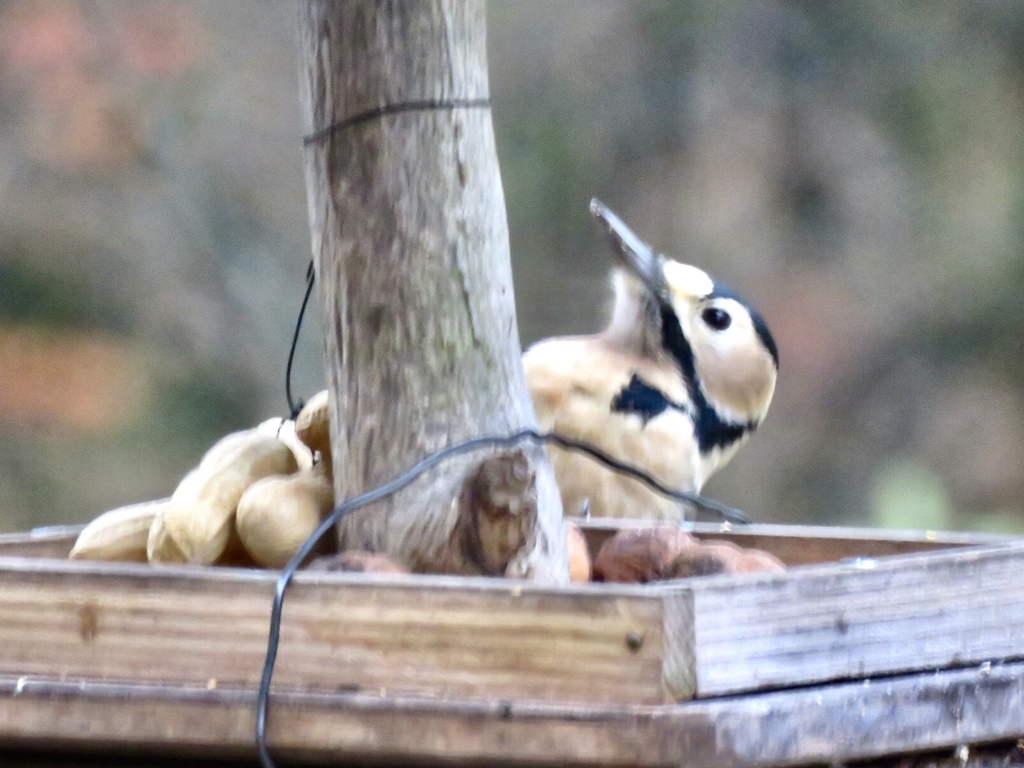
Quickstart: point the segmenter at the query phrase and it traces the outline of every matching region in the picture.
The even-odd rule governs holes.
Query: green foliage
[[[880,470],[874,481],[872,524],[883,528],[929,530],[935,531],[950,529],[952,521],[952,507],[941,478],[926,468],[912,461],[904,460],[892,460]]]
[[[71,330],[100,329],[117,332],[126,332],[129,326],[129,318],[124,307],[114,302],[102,289],[77,274],[45,272],[26,262],[13,259],[0,251],[0,322],[24,323],[53,328],[63,328]]]
[[[147,416],[143,426],[148,430],[154,430],[165,441],[174,443],[192,452],[205,450],[210,444],[229,432],[255,425],[258,413],[259,392],[251,378],[236,370],[216,369],[208,364],[191,367],[184,374],[178,374],[159,382],[151,413]]]
[[[0,530],[18,530],[40,525],[85,522],[107,509],[127,503],[166,497],[213,443],[231,431],[255,426],[260,419],[257,386],[242,371],[187,365],[173,371],[165,364],[157,364],[155,390],[147,407],[131,421],[115,429],[86,434],[63,434],[31,433],[9,436],[0,446]]]

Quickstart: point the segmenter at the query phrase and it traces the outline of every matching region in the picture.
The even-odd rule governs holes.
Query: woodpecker
[[[597,199],[591,201],[591,212],[606,229],[621,263],[613,271],[614,304],[609,326],[597,335],[553,338],[535,343],[522,356],[527,382],[540,427],[594,445],[614,457],[642,469],[671,488],[699,492],[709,477],[733,457],[764,419],[774,393],[779,361],[777,346],[763,318],[746,301],[696,267],[657,255]],[[566,515],[588,513],[600,517],[684,519],[685,507],[648,489],[638,481],[613,472],[585,456],[553,447],[550,451]]]

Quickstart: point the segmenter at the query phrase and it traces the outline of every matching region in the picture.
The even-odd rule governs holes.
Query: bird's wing
[[[697,459],[688,395],[683,380],[668,360],[662,365],[618,349],[601,337],[576,337],[545,340],[531,347],[522,357],[527,381],[540,426],[592,444],[616,458],[645,470],[670,487],[690,489],[694,487],[694,463]],[[611,472],[583,455],[553,449],[552,456],[566,514],[577,514],[585,499],[595,516],[634,517],[679,517],[679,505],[647,490],[638,482]],[[663,407],[648,408],[642,399],[646,392],[663,395],[666,402]]]

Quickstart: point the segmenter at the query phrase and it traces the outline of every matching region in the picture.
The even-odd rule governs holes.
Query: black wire
[[[567,450],[583,453],[614,471],[631,476],[663,495],[719,515],[728,520],[739,523],[750,523],[749,518],[740,511],[690,492],[671,489],[641,470],[612,458],[596,447],[555,433],[542,433],[532,429],[525,429],[506,436],[487,436],[468,440],[442,449],[426,457],[397,478],[368,492],[340,504],[333,511],[307,539],[282,571],[277,581],[271,614],[266,657],[258,694],[256,725],[256,743],[262,768],[277,768],[266,743],[266,724],[272,678],[280,641],[281,622],[285,592],[295,573],[322,537],[347,515],[362,507],[383,499],[404,489],[426,472],[447,460],[483,448],[499,449],[511,447],[521,442],[550,443]]]
[[[310,299],[315,280],[314,262],[311,260],[307,269],[306,280],[307,284],[305,293],[298,316],[287,360],[285,376],[285,392],[290,414],[290,419],[294,420],[305,405],[301,399],[297,402],[293,400],[291,388],[292,370],[298,341],[306,309]]]
[[[490,106],[489,98],[476,98],[474,99],[435,100],[420,100],[387,105],[361,112],[340,121],[330,124],[307,135],[303,139],[303,144],[308,146],[334,133],[344,130],[360,123],[376,119],[385,116],[404,112],[468,108],[485,108]]]

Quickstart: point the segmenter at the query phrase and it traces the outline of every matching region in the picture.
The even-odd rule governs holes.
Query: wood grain
[[[865,557],[874,558],[989,544],[1012,540],[1008,535],[965,532],[930,532],[841,527],[755,524],[744,526],[725,526],[707,523],[695,523],[681,526],[703,538],[731,541],[741,546],[762,549],[773,553],[790,566],[835,562],[843,559]],[[25,556],[65,558],[84,525],[45,528],[25,533],[0,534],[0,556]],[[582,520],[571,518],[582,528],[592,556],[596,555],[603,543],[621,528],[650,526],[652,521],[601,519]]]
[[[693,595],[697,696],[704,697],[904,672],[963,666],[988,661],[997,662],[1024,657],[1024,541],[1004,544],[804,568],[777,574],[690,580]]]
[[[775,766],[814,763],[827,764],[1008,739],[1024,733],[1024,665],[1008,664],[1003,666],[979,667],[958,671],[938,672],[703,702],[678,708],[700,713],[714,723],[714,741],[695,740],[696,749],[689,754],[695,766]]]
[[[640,587],[584,586],[568,589],[524,589],[518,581],[410,576],[395,582],[351,575],[340,581],[318,581],[312,573],[301,576],[286,605],[285,645],[278,683],[291,687],[354,686],[360,689],[530,697],[549,700],[647,703],[750,692],[1024,657],[1024,543],[1017,542],[796,568],[784,573],[684,580]],[[243,685],[253,681],[263,655],[272,573],[222,569],[173,569],[12,559],[0,562],[0,640],[12,649],[0,657],[0,673],[101,675],[107,679],[170,679],[197,683],[215,677]],[[204,654],[181,653],[198,645]]]
[[[284,689],[399,691],[445,696],[460,695],[570,701],[664,702],[662,598],[634,587],[612,590],[590,587],[570,592],[538,588],[516,581],[441,577],[392,577],[361,574],[300,574],[287,595],[275,684]],[[266,653],[270,605],[276,574],[259,571],[51,561],[9,558],[0,561],[0,674],[60,676],[106,680],[169,681],[197,684],[255,685]],[[630,647],[630,634],[644,638],[640,647]]]
[[[912,531],[823,526],[779,525],[758,524],[738,525],[703,523],[680,523],[680,527],[705,540],[726,540],[741,546],[765,550],[778,557],[789,566],[828,563],[850,558],[879,558],[921,552],[929,552],[965,546],[978,546],[1012,540],[1010,536],[984,533]],[[579,524],[584,533],[591,551],[595,555],[605,541],[623,528],[649,527],[660,523],[649,520],[588,519],[569,518]]]
[[[376,488],[436,450],[482,434],[504,435],[536,424],[520,359],[505,208],[490,111],[486,106],[408,109],[363,121],[341,132],[320,129],[377,108],[413,103],[487,100],[488,92],[485,0],[429,0],[383,3],[373,0],[307,0],[299,4],[300,78],[307,130],[321,134],[306,147],[306,174],[312,242],[323,322],[326,370],[332,405],[332,447],[336,495],[339,501]],[[465,539],[456,527],[464,508],[453,504],[467,476],[487,453],[451,462],[416,485],[340,522],[339,547],[383,552],[417,572],[481,574],[487,571],[471,558],[461,557]],[[568,582],[560,501],[552,468],[542,447],[524,448],[535,477],[536,515],[521,526],[528,531],[505,573],[555,584]]]
[[[0,534],[0,557],[25,557],[66,559],[80,532],[85,528],[83,524],[73,526],[60,526],[41,528],[22,533]]]
[[[273,698],[268,731],[275,756],[341,765],[418,763],[427,765],[634,766],[641,768],[744,768],[835,763],[1009,739],[1024,733],[1024,665],[1018,664],[919,675],[664,706],[585,705],[581,706],[353,693],[277,694]],[[156,684],[121,684],[0,677],[0,747],[57,746],[67,754],[88,749],[169,755],[252,758],[255,691]]]

